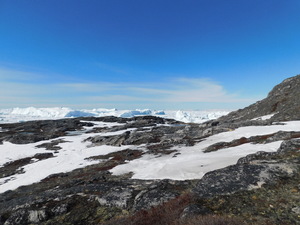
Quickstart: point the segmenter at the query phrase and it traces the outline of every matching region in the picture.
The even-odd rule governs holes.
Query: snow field
[[[38,182],[50,175],[53,174],[71,171],[78,168],[82,168],[99,162],[99,160],[87,160],[86,158],[99,155],[105,155],[114,152],[120,151],[132,146],[123,146],[119,147],[109,146],[102,146],[88,147],[91,142],[83,142],[86,138],[98,135],[117,135],[128,130],[124,130],[122,131],[112,132],[108,133],[84,134],[77,136],[68,136],[57,138],[52,140],[62,139],[67,142],[58,144],[62,149],[55,153],[52,152],[43,148],[36,148],[35,146],[51,141],[51,140],[28,144],[18,145],[7,142],[4,142],[0,147],[0,155],[5,157],[0,157],[0,167],[6,163],[27,157],[32,157],[38,153],[53,153],[54,157],[43,160],[33,160],[32,163],[22,167],[24,173],[20,174],[16,174],[9,177],[0,178],[0,194],[8,190],[12,190],[24,185],[27,185]],[[122,125],[117,123],[111,123],[95,122],[96,126],[93,127],[110,127],[118,125]],[[87,128],[87,130],[93,128]]]
[[[205,173],[231,165],[235,164],[240,158],[259,151],[274,152],[279,148],[282,141],[279,141],[266,144],[253,144],[249,143],[233,147],[223,149],[213,152],[204,153],[203,150],[213,144],[220,142],[227,142],[244,137],[249,137],[259,135],[271,134],[281,130],[282,131],[300,131],[300,121],[285,122],[285,125],[259,126],[242,127],[235,130],[221,133],[208,137],[207,139],[191,147],[175,147],[170,150],[177,150],[177,152],[172,154],[159,157],[147,154],[138,159],[131,161],[126,164],[119,165],[110,170],[113,174],[118,175],[130,172],[134,172],[133,179],[172,179],[176,180],[197,179],[201,179]]]
[[[238,138],[269,134],[279,131],[300,131],[300,121],[285,122],[284,125],[258,126],[252,126],[239,128],[235,130],[217,134],[209,137],[201,142],[191,147],[175,146],[172,150],[177,150],[176,153],[161,156],[148,154],[144,145],[136,146],[123,146],[119,147],[109,146],[98,146],[90,147],[91,142],[83,142],[86,138],[98,135],[104,136],[121,134],[129,130],[132,131],[134,128],[118,131],[117,132],[89,134],[83,132],[75,136],[67,136],[54,139],[52,140],[62,139],[67,142],[58,144],[62,149],[54,153],[54,157],[42,160],[33,160],[32,163],[22,167],[24,173],[14,175],[0,179],[0,193],[18,188],[18,187],[38,182],[52,174],[67,172],[90,165],[98,163],[100,160],[88,160],[87,158],[94,156],[103,155],[124,150],[129,148],[134,149],[144,149],[145,153],[142,157],[117,166],[110,170],[113,174],[118,175],[130,172],[134,172],[133,179],[172,179],[176,180],[199,179],[206,173],[213,170],[222,168],[236,163],[238,159],[247,155],[260,151],[273,152],[278,149],[282,141],[279,141],[267,144],[245,144],[234,147],[222,149],[214,152],[204,153],[203,150],[207,147],[215,143],[224,141],[228,142]],[[19,145],[4,142],[0,147],[0,167],[6,163],[27,157],[32,157],[38,153],[48,153],[54,151],[49,151],[42,148],[36,148],[35,146],[51,141],[51,140],[36,143]],[[98,127],[110,127],[122,124],[116,123],[92,122],[96,125],[93,127],[85,127],[85,131]]]

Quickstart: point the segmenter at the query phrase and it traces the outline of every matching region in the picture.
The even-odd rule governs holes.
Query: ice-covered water
[[[4,109],[0,110],[0,123],[9,123],[27,121],[32,120],[55,119],[65,118],[95,116],[95,117],[110,116],[125,117],[125,118],[137,116],[149,115],[162,117],[169,118],[188,123],[191,122],[196,123],[200,123],[204,122],[208,120],[215,119],[221,116],[225,115],[230,111],[222,110],[198,111],[184,110],[186,111],[178,110],[156,110],[144,109],[128,110],[106,109],[98,108],[100,109],[86,109],[76,110],[69,108],[64,107],[42,108],[28,107],[26,108],[20,108]]]

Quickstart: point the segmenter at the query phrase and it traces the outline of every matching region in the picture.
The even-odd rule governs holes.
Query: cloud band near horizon
[[[203,78],[198,79],[185,77],[181,77],[149,83],[137,82],[133,83],[119,82],[95,82],[91,81],[69,82],[48,82],[43,79],[50,76],[37,73],[4,68],[0,68],[0,108],[25,107],[33,106],[36,107],[53,107],[60,106],[80,108],[94,108],[102,107],[126,109],[142,108],[161,109],[221,109],[233,109],[245,106],[258,100],[255,98],[246,98],[237,93],[231,93],[215,81],[209,79]]]

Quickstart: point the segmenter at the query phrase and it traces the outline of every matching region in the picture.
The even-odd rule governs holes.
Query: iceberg
[[[103,108],[93,109],[73,109],[65,107],[39,108],[30,107],[25,108],[21,108],[1,109],[0,112],[1,117],[0,118],[1,123],[10,123],[28,121],[36,120],[55,119],[69,118],[80,117],[88,117],[93,116],[95,117],[112,116],[127,118],[138,116],[147,116],[145,115],[174,119],[182,122],[189,123],[202,123],[209,120],[215,119],[221,116],[228,114],[231,111],[210,111],[176,110],[161,110],[141,109],[129,110],[107,109]]]

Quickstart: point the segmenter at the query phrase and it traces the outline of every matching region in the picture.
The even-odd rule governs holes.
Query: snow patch
[[[282,141],[273,142],[268,144],[252,144],[250,143],[228,148],[213,152],[206,153],[202,152],[210,145],[220,142],[229,142],[242,137],[249,137],[258,135],[262,135],[274,133],[278,131],[300,131],[300,121],[290,121],[292,122],[287,122],[283,125],[257,126],[242,127],[235,130],[221,133],[211,136],[194,146],[188,147],[175,147],[171,150],[178,150],[174,154],[166,155],[159,157],[157,155],[147,154],[140,158],[121,165],[117,166],[110,170],[115,175],[119,175],[131,172],[134,172],[133,179],[172,179],[176,180],[199,179],[203,177],[205,173],[231,165],[235,164],[240,158],[259,151],[274,152],[280,147]]]
[[[254,120],[267,120],[271,118],[276,114],[274,113],[275,114],[271,114],[259,117],[251,119]]]
[[[95,136],[100,134],[86,134],[86,133],[79,136],[70,136],[60,137],[52,140],[62,139],[66,142],[57,145],[63,149],[53,153],[54,157],[42,160],[33,160],[31,164],[26,165],[22,167],[24,173],[20,174],[16,174],[8,177],[0,178],[0,194],[8,190],[12,190],[24,185],[29,185],[40,181],[50,175],[59,173],[68,172],[78,168],[82,168],[100,162],[97,160],[87,160],[89,157],[108,154],[130,148],[131,146],[122,146],[118,147],[112,146],[100,146],[88,147],[92,143],[83,141],[90,137]],[[34,143],[17,145],[5,141],[0,147],[0,167],[9,162],[28,157],[32,157],[38,153],[49,153],[49,151],[43,148],[34,147],[41,144],[52,141],[51,140]],[[97,127],[117,125],[115,123],[98,123]],[[114,132],[108,134],[111,135],[120,134],[126,130],[121,131]]]

